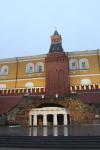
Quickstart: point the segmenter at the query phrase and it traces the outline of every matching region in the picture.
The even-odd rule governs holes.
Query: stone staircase
[[[14,148],[41,148],[45,149],[50,148],[55,148],[60,149],[64,148],[69,150],[69,149],[73,150],[71,149],[85,149],[83,150],[88,149],[100,149],[100,136],[70,136],[66,137],[62,136],[55,137],[51,136],[43,136],[45,137],[41,136],[36,137],[30,136],[0,136],[0,147],[5,148],[3,147],[8,148],[9,146],[9,148],[13,147]]]

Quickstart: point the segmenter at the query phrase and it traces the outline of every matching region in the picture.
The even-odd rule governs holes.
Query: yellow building
[[[20,57],[13,58],[1,59],[0,62],[0,89],[5,89],[24,88],[33,88],[37,87],[37,88],[41,87],[45,88],[45,80],[46,76],[45,71],[45,59],[47,55],[38,55],[34,56]],[[71,52],[66,53],[67,57],[68,55],[69,63],[69,74],[70,86],[83,85],[88,85],[99,84],[100,82],[100,51],[99,49],[97,50],[90,50]],[[51,44],[53,40],[53,36],[51,38]]]

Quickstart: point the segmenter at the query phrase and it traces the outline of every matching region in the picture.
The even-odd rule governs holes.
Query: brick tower
[[[63,96],[67,94],[68,92],[69,94],[69,80],[68,69],[69,71],[68,62],[68,58],[67,54],[64,53],[62,46],[62,40],[61,35],[59,35],[57,31],[56,29],[54,33],[52,37],[51,35],[51,43],[48,55],[47,56],[45,59],[46,65],[46,95],[48,96],[52,96],[54,97],[58,95],[59,96]]]

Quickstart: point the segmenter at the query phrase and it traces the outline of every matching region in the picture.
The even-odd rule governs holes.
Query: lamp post
[[[57,94],[55,96],[57,99],[59,95]]]

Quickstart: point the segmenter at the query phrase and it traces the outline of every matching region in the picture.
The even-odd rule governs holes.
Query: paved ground
[[[0,150],[73,150],[73,149],[59,149],[57,148],[57,149],[50,149],[48,148],[48,149],[34,149],[34,148],[0,148]],[[88,149],[88,148],[87,149],[79,149],[79,150],[91,150],[91,149]],[[92,149],[92,150],[97,150],[97,149]],[[74,149],[75,150],[75,149]],[[77,149],[76,150],[77,150]]]

